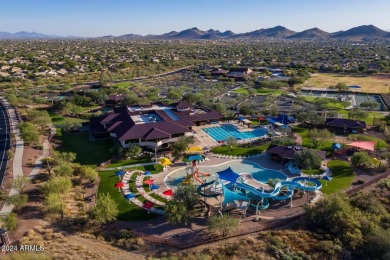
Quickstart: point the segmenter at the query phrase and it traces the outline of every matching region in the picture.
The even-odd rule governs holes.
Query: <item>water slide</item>
[[[271,198],[277,200],[284,200],[289,198],[293,195],[293,191],[295,187],[302,190],[307,191],[313,191],[318,190],[322,188],[321,182],[317,179],[312,178],[308,177],[298,177],[291,179],[291,181],[286,181],[280,182],[276,184],[274,190],[270,192],[266,192],[262,190],[257,189],[245,183],[236,183],[236,187],[244,190],[251,193],[256,196],[264,198]],[[279,196],[282,187],[287,187],[289,190],[285,195]],[[307,185],[307,183],[315,184],[313,185]]]
[[[269,207],[269,203],[268,199],[264,198],[263,200],[263,204],[258,206],[259,211],[260,210],[267,209]],[[251,208],[256,209],[257,207],[257,203],[251,203],[250,206]]]
[[[202,184],[197,187],[197,192],[200,196],[208,198],[217,197],[221,195],[221,193],[215,192],[217,193],[211,194],[210,194],[203,192],[203,189],[207,187],[208,186],[213,185],[215,182],[215,180],[211,180],[213,181],[203,183],[203,181],[202,180]]]

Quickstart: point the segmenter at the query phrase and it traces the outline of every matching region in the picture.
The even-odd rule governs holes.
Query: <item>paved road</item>
[[[0,102],[0,180],[1,184],[2,184],[5,173],[7,166],[7,152],[10,147],[10,129],[9,120],[6,112],[4,107]]]

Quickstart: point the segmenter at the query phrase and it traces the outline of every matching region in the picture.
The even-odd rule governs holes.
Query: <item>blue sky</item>
[[[148,34],[160,34],[174,30],[178,31],[192,27],[197,27],[203,30],[212,28],[223,31],[228,29],[236,32],[242,32],[282,25],[292,30],[297,31],[317,27],[329,32],[348,29],[355,26],[365,24],[372,24],[382,29],[390,31],[390,0],[252,0],[241,1],[237,0],[49,0],[11,0],[2,1],[0,11],[0,31],[14,32],[21,31],[34,31],[49,34],[85,36],[119,35],[127,33]]]

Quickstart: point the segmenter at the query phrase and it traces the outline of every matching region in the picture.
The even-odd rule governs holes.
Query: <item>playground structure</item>
[[[270,201],[284,201],[290,199],[291,201],[290,205],[292,206],[292,200],[295,189],[312,192],[322,188],[321,182],[317,179],[309,177],[295,177],[289,180],[276,183],[272,190],[265,190],[264,187],[257,188],[245,182],[241,176],[229,168],[218,173],[218,178],[208,182],[202,182],[202,184],[198,186],[197,191],[198,194],[206,199],[209,198],[216,198],[220,203],[219,213],[223,211],[229,203],[235,204],[235,207],[242,211],[243,215],[246,216],[246,212],[249,207],[256,210],[256,218],[257,218],[259,210],[266,210],[270,205]]]

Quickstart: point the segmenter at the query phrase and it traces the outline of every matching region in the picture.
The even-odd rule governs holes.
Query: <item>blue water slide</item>
[[[293,191],[295,187],[302,190],[307,191],[313,191],[318,190],[322,188],[321,182],[317,179],[312,178],[308,177],[296,177],[290,181],[286,181],[280,182],[275,185],[274,190],[270,192],[266,192],[262,190],[257,189],[245,183],[236,183],[236,188],[244,190],[251,193],[256,196],[264,198],[271,198],[277,200],[284,200],[289,198],[293,195]],[[278,196],[281,191],[281,187],[286,187],[290,190],[284,195]],[[307,182],[314,184],[314,186],[309,186],[304,183]]]

